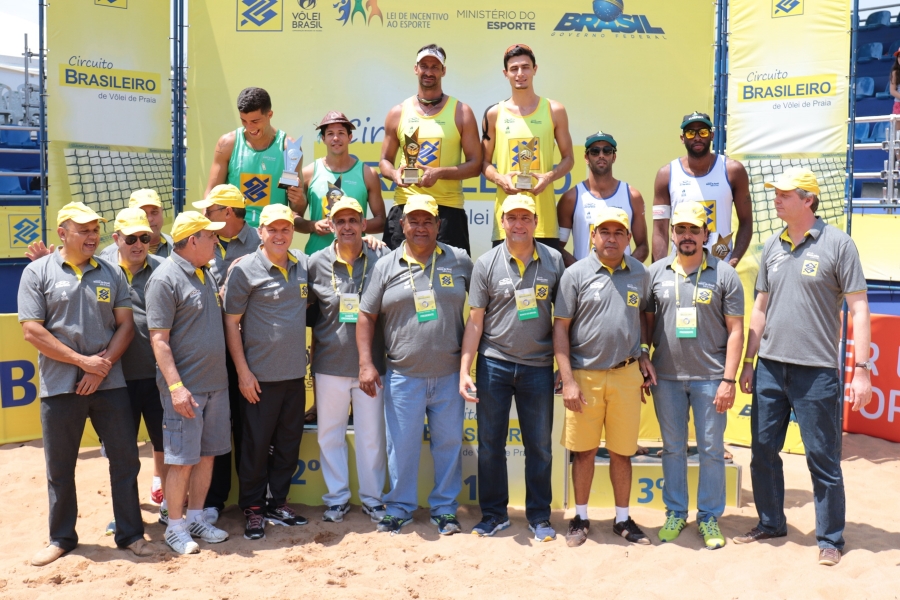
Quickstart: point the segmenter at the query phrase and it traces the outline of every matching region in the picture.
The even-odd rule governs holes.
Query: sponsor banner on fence
[[[871,338],[870,359],[873,365],[871,374],[872,386],[872,399],[869,405],[856,412],[852,411],[848,390],[856,362],[864,362],[866,357],[856,357],[852,334],[852,320],[848,326],[848,340],[845,365],[847,381],[845,388],[844,419],[843,425],[844,431],[869,435],[890,441],[900,443],[900,317],[885,315],[871,315]]]

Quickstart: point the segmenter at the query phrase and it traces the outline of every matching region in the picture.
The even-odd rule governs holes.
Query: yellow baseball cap
[[[438,216],[438,206],[435,200],[432,196],[425,194],[414,194],[408,198],[404,208],[403,214],[405,215],[415,211],[426,211],[434,216]]]
[[[152,189],[140,189],[133,192],[132,193],[129,199],[129,207],[135,207],[140,208],[146,206],[154,206],[162,208],[162,204],[158,193]]]
[[[536,209],[534,199],[530,196],[523,194],[514,194],[507,197],[502,204],[502,213],[505,214],[516,209],[523,209],[527,210],[533,214],[536,214]]]
[[[693,201],[679,203],[674,209],[671,220],[671,225],[682,224],[688,224],[700,227],[707,223],[707,216],[706,211],[700,203]]]
[[[332,207],[330,213],[330,217],[332,220],[339,211],[348,209],[353,210],[362,215],[364,212],[360,203],[354,198],[347,196],[342,196]]]
[[[609,222],[614,222],[622,224],[626,229],[630,229],[629,218],[626,212],[618,208],[606,206],[599,209],[594,220],[594,225],[600,225]]]
[[[114,223],[114,230],[125,235],[134,235],[140,233],[152,233],[146,214],[141,208],[135,207],[127,207],[120,211],[117,216]]]
[[[294,214],[288,206],[280,204],[269,204],[262,209],[259,221],[260,226],[266,226],[276,221],[283,220],[287,221],[293,225],[294,219]]]
[[[63,206],[59,211],[57,215],[57,226],[60,227],[64,221],[71,220],[78,224],[83,224],[95,221],[107,222],[107,219],[103,218],[92,209],[81,202],[72,202]]]
[[[801,189],[819,196],[820,191],[815,174],[812,171],[798,167],[794,167],[784,171],[775,182],[765,182],[765,188],[774,188],[784,191],[789,191],[797,189]]]
[[[174,221],[171,234],[174,243],[176,243],[202,230],[218,231],[225,226],[225,222],[212,222],[198,212],[194,211],[185,211],[178,215]]]
[[[205,209],[213,205],[225,206],[235,208],[245,208],[244,196],[236,186],[229,184],[222,184],[214,187],[210,192],[205,199],[191,203],[196,208],[201,209]]]

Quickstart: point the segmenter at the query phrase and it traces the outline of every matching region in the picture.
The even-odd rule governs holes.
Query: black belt
[[[614,370],[622,368],[631,364],[637,361],[638,359],[633,357],[629,357],[629,358],[617,364],[610,368],[610,370]]]

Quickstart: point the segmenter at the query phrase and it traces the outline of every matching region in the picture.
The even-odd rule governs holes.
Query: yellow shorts
[[[602,371],[592,370],[573,370],[573,376],[587,403],[579,413],[566,409],[562,444],[571,451],[581,452],[599,448],[605,428],[606,449],[620,455],[630,456],[637,452],[641,410],[641,387],[643,380],[638,361],[619,369]]]

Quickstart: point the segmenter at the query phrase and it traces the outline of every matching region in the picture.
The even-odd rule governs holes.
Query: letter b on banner
[[[34,364],[26,360],[0,361],[0,399],[2,399],[2,408],[9,408],[25,406],[33,402],[37,396],[37,388],[30,380],[35,376]]]

